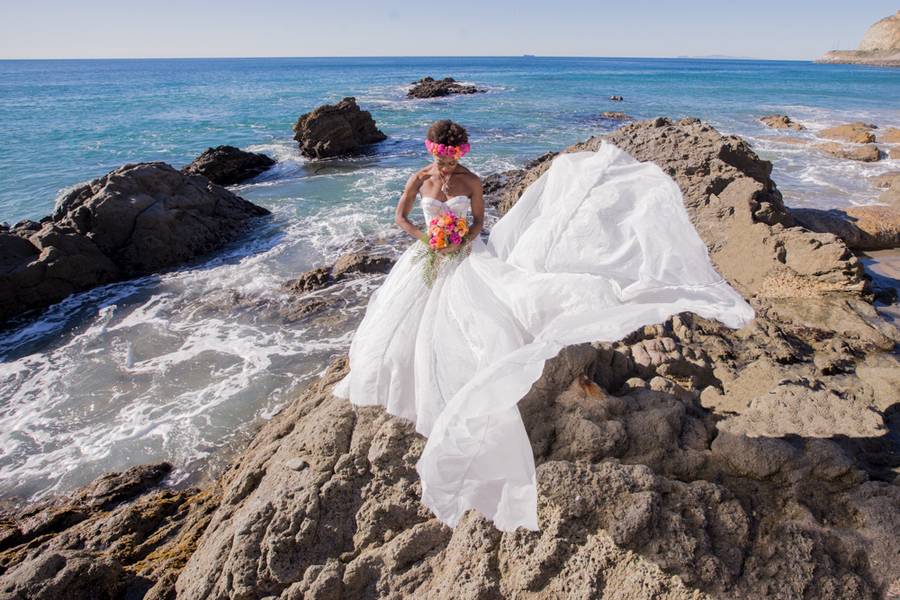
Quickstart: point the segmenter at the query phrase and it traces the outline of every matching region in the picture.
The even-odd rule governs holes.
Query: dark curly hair
[[[468,136],[466,130],[463,126],[448,119],[443,119],[434,122],[430,127],[427,134],[427,138],[433,142],[443,144],[455,146],[468,142]]]

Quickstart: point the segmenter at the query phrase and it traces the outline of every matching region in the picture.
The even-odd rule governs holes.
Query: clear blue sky
[[[622,0],[614,2],[581,0],[416,2],[395,0],[312,2],[297,0],[271,0],[257,3],[232,0],[135,1],[121,0],[0,0],[0,58],[200,57],[269,56],[437,56],[484,55],[631,56],[727,55],[760,58],[811,59],[834,47],[855,48],[869,24],[898,10],[897,0],[818,1],[758,0],[749,3],[730,0]]]

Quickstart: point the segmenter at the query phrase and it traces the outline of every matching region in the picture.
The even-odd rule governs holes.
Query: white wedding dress
[[[645,325],[662,322],[675,313],[689,311],[737,329],[754,319],[754,309],[714,270],[705,245],[689,220],[678,185],[653,163],[642,163],[605,141],[597,151],[557,154],[549,168],[525,190],[518,202],[493,227],[486,243],[475,238],[469,256],[446,265],[430,290],[423,281],[420,265],[413,260],[418,240],[400,256],[380,287],[370,297],[365,316],[354,334],[349,351],[349,374],[336,384],[332,393],[357,405],[380,405],[393,414],[409,419],[428,440],[416,467],[422,483],[422,500],[440,520],[453,528],[466,510],[475,507],[501,530],[538,529],[536,476],[532,449],[516,404],[541,375],[545,361],[569,344],[617,340]],[[468,214],[470,198],[456,195],[445,203],[431,197],[420,198],[426,221],[448,208]]]

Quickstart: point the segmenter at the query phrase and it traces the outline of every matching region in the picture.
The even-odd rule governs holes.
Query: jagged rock
[[[826,63],[851,63],[868,64],[882,66],[900,66],[900,9],[896,14],[883,18],[871,26],[865,34],[857,50],[844,51],[838,50],[830,51],[816,61]]]
[[[427,76],[412,83],[412,87],[407,92],[407,98],[430,98],[447,96],[453,94],[468,94],[486,92],[486,90],[476,88],[476,86],[461,84],[451,77],[446,77],[440,80],[436,80],[429,76]]]
[[[364,273],[387,273],[393,265],[393,260],[383,256],[372,256],[363,252],[354,251],[342,255],[332,266],[316,268],[305,272],[296,278],[289,281],[284,284],[285,289],[294,293],[304,293],[324,288],[352,275]]]
[[[313,158],[323,158],[355,153],[362,146],[385,140],[387,136],[377,128],[376,124],[369,111],[361,110],[354,97],[344,97],[339,103],[331,105],[327,104],[319,106],[312,111],[301,115],[293,126],[294,138],[299,144],[301,153],[305,156]]]
[[[205,177],[184,175],[165,162],[128,164],[71,191],[60,199],[51,218],[42,220],[39,230],[28,224],[0,234],[0,321],[34,308],[41,308],[59,301],[70,294],[96,286],[178,265],[216,249],[245,231],[250,220],[269,212],[210,182]]]
[[[806,129],[803,125],[794,121],[786,115],[773,114],[766,116],[760,118],[760,121],[771,128],[780,129],[790,129],[799,131]]]
[[[69,495],[40,502],[17,511],[0,514],[0,598],[61,598],[84,599],[135,597],[160,600],[173,597],[174,575],[180,571],[209,520],[218,499],[213,489],[176,491],[158,488],[161,481],[171,470],[171,465],[163,463],[155,465],[140,465],[121,473],[109,473]]]
[[[257,176],[275,164],[274,160],[264,154],[244,151],[233,146],[224,145],[209,148],[188,165],[181,170],[187,174],[199,174],[219,185],[232,185]]]
[[[845,124],[832,127],[819,131],[817,135],[824,138],[847,142],[863,144],[872,143],[875,141],[875,135],[872,131],[876,126],[860,122],[853,123]]]

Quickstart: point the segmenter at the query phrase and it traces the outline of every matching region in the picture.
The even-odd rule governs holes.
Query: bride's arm
[[[395,223],[410,235],[417,239],[420,239],[426,234],[418,228],[407,218],[413,207],[421,184],[421,180],[418,173],[414,173],[407,181],[396,208],[395,217]]]
[[[466,235],[464,237],[464,242],[469,242],[477,238],[482,229],[484,222],[484,204],[482,183],[479,176],[473,174],[472,179],[473,188],[470,203],[473,220]]]

